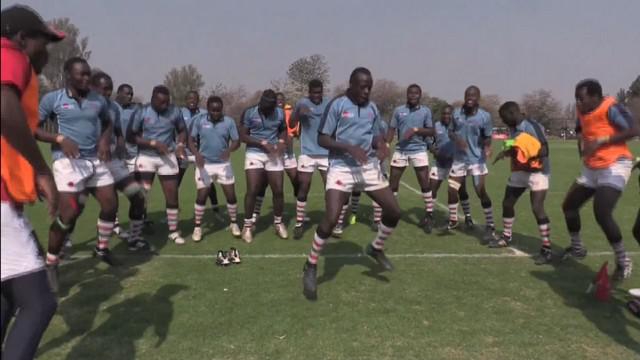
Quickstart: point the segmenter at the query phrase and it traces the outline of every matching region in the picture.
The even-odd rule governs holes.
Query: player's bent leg
[[[348,199],[350,193],[334,189],[328,189],[325,194],[325,212],[323,218],[315,231],[311,250],[303,268],[303,294],[307,299],[312,300],[317,299],[317,262],[322,250],[338,221],[343,205]]]
[[[238,201],[236,195],[235,189],[235,185],[234,181],[230,183],[221,184],[222,189],[224,193],[226,199],[228,216],[229,216],[230,225],[229,227],[230,231],[234,237],[239,238],[241,235],[241,231],[237,221],[238,205]]]
[[[118,201],[114,186],[112,185],[103,186],[97,187],[92,191],[100,207],[100,212],[98,218],[98,222],[97,226],[98,230],[98,241],[94,251],[94,256],[98,257],[103,261],[111,266],[117,265],[118,263],[109,250],[109,243],[113,230],[118,207]]]
[[[539,265],[551,263],[553,255],[551,250],[550,227],[550,221],[546,213],[544,205],[545,197],[546,199],[547,190],[539,190],[535,191],[530,191],[530,197],[531,205],[538,227],[539,232],[541,239],[541,247],[540,252],[535,261],[535,265]]]
[[[79,193],[71,192],[59,192],[59,198],[58,215],[52,223],[49,230],[49,234],[48,247],[46,259],[46,264],[53,267],[57,266],[59,262],[59,255],[62,249],[66,237],[80,213],[80,206],[78,202]]]
[[[297,194],[299,190],[299,186],[298,173],[297,168],[293,167],[294,168],[285,168],[285,171],[291,183],[293,190],[294,197],[297,197]]]
[[[192,239],[194,242],[198,242],[202,240],[202,222],[206,209],[206,202],[209,195],[210,186],[206,186],[197,189],[196,200],[194,206],[194,229],[192,233]]]
[[[262,199],[264,198],[259,195],[264,193],[267,183],[266,176],[266,171],[262,168],[260,169],[249,169],[245,170],[246,184],[246,191],[244,201],[244,224],[242,232],[242,238],[245,242],[250,243],[253,241],[252,234],[252,229],[254,222],[254,214],[257,207],[258,196]]]
[[[502,235],[498,238],[496,238],[489,242],[489,248],[497,248],[506,247],[510,245],[512,241],[512,229],[515,219],[515,204],[527,188],[507,185],[505,189],[504,197],[502,203],[503,230]]]
[[[405,167],[390,166],[390,176],[389,181],[390,187],[393,193],[396,194],[398,193],[400,180],[405,170]]]
[[[474,187],[475,191],[481,202],[481,206],[482,206],[485,217],[485,231],[483,237],[483,244],[487,244],[495,239],[495,224],[492,207],[492,202],[486,190],[486,174],[480,175],[474,175],[473,178]]]
[[[622,240],[623,238],[619,227],[613,216],[613,212],[618,201],[623,191],[607,186],[601,186],[596,189],[594,196],[593,207],[596,220],[607,238],[615,254],[616,268],[612,276],[612,280],[619,281],[631,277],[632,265],[631,259],[627,255]]]
[[[367,194],[377,203],[381,206],[383,210],[381,222],[376,236],[366,249],[367,254],[371,256],[375,260],[387,271],[392,271],[394,267],[384,253],[385,242],[393,232],[400,219],[400,208],[396,198],[389,187],[384,188],[371,191],[367,191]]]
[[[578,183],[574,183],[570,188],[563,202],[562,207],[568,232],[569,232],[571,243],[569,247],[565,249],[563,256],[564,259],[571,257],[578,259],[582,259],[586,256],[587,252],[581,240],[580,234],[581,226],[580,209],[595,193],[595,189],[587,187]]]
[[[304,219],[306,215],[307,196],[311,186],[313,173],[309,172],[298,171],[298,182],[299,186],[298,191],[296,205],[296,223],[294,229],[294,239],[301,239],[303,235],[304,226]]]
[[[423,166],[414,168],[415,174],[421,189],[422,197],[424,203],[425,215],[419,226],[423,228],[427,233],[430,233],[432,229],[433,215],[433,208],[434,206],[433,195],[430,184],[429,173],[429,166]]]
[[[474,223],[471,214],[470,197],[467,190],[466,182],[466,178],[463,178],[461,184],[460,188],[458,192],[459,197],[461,206],[465,217],[465,226],[467,229],[471,229],[474,227]]]
[[[287,239],[288,235],[286,227],[284,224],[282,219],[284,207],[284,193],[283,188],[284,176],[283,171],[267,171],[267,179],[272,192],[273,198],[274,224],[274,229],[277,236],[283,239]]]
[[[465,177],[454,177],[450,176],[448,182],[448,201],[449,219],[447,229],[450,230],[455,229],[458,225],[458,213],[459,191],[461,187]]]

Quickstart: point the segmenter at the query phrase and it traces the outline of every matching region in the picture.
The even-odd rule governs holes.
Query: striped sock
[[[515,220],[515,216],[511,218],[503,218],[503,236],[507,238],[511,238],[512,236],[512,230],[513,224]]]
[[[327,240],[322,238],[316,233],[314,235],[314,239],[312,244],[312,248],[308,257],[308,262],[311,264],[317,264],[318,258],[319,257],[323,247]]]
[[[493,216],[492,207],[487,207],[489,208],[483,208],[483,213],[484,211],[486,221],[486,225],[491,227],[495,227],[495,224]]]
[[[135,220],[131,219],[130,222],[130,233],[129,242],[134,242],[142,239],[142,232],[144,224],[144,220]]]
[[[108,249],[109,245],[109,241],[113,231],[114,225],[114,221],[106,221],[98,218],[97,224],[98,238],[98,243],[97,245],[98,249]]]
[[[423,199],[425,203],[425,209],[428,214],[429,214],[433,213],[434,203],[434,199],[432,195],[432,191],[427,191],[429,192],[424,192],[422,193]]]
[[[359,209],[360,196],[359,194],[357,195],[352,195],[351,200],[351,213],[354,215],[356,215]]]
[[[344,224],[344,219],[349,206],[347,205],[343,205],[338,221],[337,226],[342,227]]]
[[[614,251],[617,265],[623,265],[625,264],[626,256],[626,252],[622,241],[618,241],[618,242],[612,244],[612,247]]]
[[[254,215],[255,213],[256,218],[260,216],[261,212],[262,204],[263,206],[264,197],[260,196],[259,195],[256,199],[254,210]]]
[[[228,213],[230,220],[231,223],[236,223],[237,221],[237,211],[238,207],[237,203],[232,204],[228,203],[227,202],[227,207]]]
[[[166,211],[168,228],[170,233],[176,232],[178,227],[178,219],[179,209],[177,208],[167,208]]]
[[[458,210],[457,212],[458,207],[458,203],[453,203],[455,204],[448,204],[449,214],[449,221],[453,222],[457,222],[458,220]]]
[[[245,218],[244,221],[244,228],[252,228],[253,224],[253,219],[251,218]]]
[[[296,204],[296,226],[302,226],[302,225],[304,221],[306,205],[306,201],[297,201]]]
[[[392,233],[395,228],[385,226],[382,222],[378,228],[378,232],[375,238],[371,244],[376,250],[384,250],[384,248],[385,242]]]
[[[571,245],[572,248],[578,250],[582,249],[583,247],[582,241],[581,240],[579,231],[574,233],[570,233]]]
[[[542,246],[545,247],[549,247],[551,246],[550,235],[550,223],[545,223],[543,224],[539,224],[538,227],[539,231],[542,241]]]
[[[465,217],[470,217],[471,215],[470,201],[467,199],[465,200],[461,200],[461,204]]]
[[[57,255],[52,254],[48,252],[47,252],[45,261],[47,265],[55,265],[59,264],[59,256]]]
[[[274,216],[274,224],[278,224],[282,223],[282,216]]]
[[[379,204],[374,201],[372,202],[373,210],[373,219],[374,223],[379,223],[381,222],[382,214],[382,208]]]
[[[203,218],[205,212],[206,206],[197,204],[195,204],[194,209],[194,219],[195,225],[196,227],[200,227],[202,222],[202,218]]]
[[[393,192],[394,197],[396,197],[397,199],[398,195],[398,192],[396,191],[397,192]]]

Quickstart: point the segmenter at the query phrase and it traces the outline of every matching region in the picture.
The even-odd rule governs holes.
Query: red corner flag
[[[598,301],[605,302],[609,301],[611,296],[611,284],[609,279],[608,270],[608,262],[605,262],[601,267],[592,283],[589,287],[589,291],[595,287],[595,296]]]

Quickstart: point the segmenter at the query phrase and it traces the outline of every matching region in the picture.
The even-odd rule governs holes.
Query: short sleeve
[[[20,92],[20,96],[25,91],[31,78],[31,66],[26,55],[15,49],[2,47],[1,50],[1,59],[2,65],[0,68],[0,80],[1,84],[15,87]]]
[[[39,122],[42,123],[46,121],[51,118],[54,113],[54,109],[56,97],[56,92],[49,92],[40,100],[39,105]]]
[[[138,133],[142,130],[143,122],[143,113],[144,109],[143,107],[139,107],[132,113],[130,121],[130,127],[134,133]]]
[[[249,112],[250,109],[246,109],[242,114],[241,125],[246,128],[249,129],[251,128],[251,124]]]
[[[398,118],[397,120],[399,110],[396,108],[393,113],[390,121],[389,126],[394,129],[396,129],[398,126]]]
[[[621,131],[629,129],[633,127],[633,118],[629,112],[624,106],[620,104],[616,104],[609,108],[608,113],[608,118],[612,126]]]
[[[493,130],[493,126],[491,116],[488,112],[486,115],[483,120],[482,129],[482,133],[485,138],[490,138],[492,135]]]
[[[229,134],[232,141],[238,141],[239,139],[239,135],[238,130],[236,126],[235,120],[231,119],[229,119]]]
[[[319,133],[332,136],[336,131],[339,118],[340,118],[339,107],[336,102],[332,102],[326,109],[322,117],[318,130]]]
[[[424,121],[424,125],[423,123],[424,128],[432,128],[433,126],[432,114],[431,110],[427,108],[426,111]]]
[[[186,128],[186,126],[184,118],[182,112],[178,110],[174,116],[174,120],[175,128],[179,131],[185,130]]]
[[[191,128],[189,132],[190,136],[195,138],[200,134],[202,121],[200,116],[198,116],[192,119]]]

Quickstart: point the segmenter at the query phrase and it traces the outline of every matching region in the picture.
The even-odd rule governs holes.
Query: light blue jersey
[[[449,134],[449,126],[445,126],[442,122],[438,121],[434,125],[435,130],[434,143],[437,150],[435,154],[436,166],[444,169],[452,167],[453,160],[456,150],[455,143],[450,139]]]
[[[482,164],[486,163],[484,151],[484,139],[491,138],[493,129],[491,115],[483,109],[478,108],[474,115],[467,116],[461,108],[454,110],[452,123],[453,129],[457,137],[461,138],[467,145],[467,150],[457,150],[454,159],[457,162],[467,163],[467,165]]]
[[[333,137],[337,142],[358,146],[366,152],[372,160],[375,156],[372,144],[374,137],[378,136],[382,133],[381,122],[382,122],[376,105],[371,101],[367,104],[361,107],[355,104],[345,95],[343,95],[332,100],[329,104],[319,127],[319,133]],[[347,153],[334,151],[330,151],[329,156],[330,166],[338,166],[359,167],[358,162]]]
[[[191,110],[186,107],[182,107],[181,110],[186,129],[187,129],[187,134],[190,134],[192,129],[193,123],[193,119],[197,116],[201,114],[206,114],[207,112],[206,110],[198,108],[192,114]],[[188,156],[192,155],[189,149],[185,147],[185,149],[187,156]]]
[[[242,123],[245,128],[249,129],[249,136],[259,141],[265,140],[270,144],[274,145],[278,143],[278,140],[281,134],[286,131],[286,125],[283,110],[277,107],[271,115],[272,116],[266,117],[260,113],[257,105],[246,109],[242,117]],[[247,145],[246,152],[264,153],[263,148]]]
[[[314,103],[307,97],[303,97],[296,105],[293,113],[297,114],[301,108],[307,107],[310,110],[307,116],[299,116],[299,120],[301,131],[300,137],[301,147],[301,154],[311,156],[328,156],[328,150],[318,145],[318,130],[324,113],[329,102],[325,99],[319,104]]]
[[[119,118],[121,127],[125,141],[127,153],[127,159],[132,159],[136,157],[138,153],[138,148],[136,144],[131,143],[127,141],[126,135],[129,128],[132,124],[131,120],[134,113],[138,106],[131,104],[125,108],[116,102],[113,102],[118,108],[120,112]]]
[[[176,130],[179,131],[185,129],[184,121],[181,113],[178,107],[171,105],[164,113],[158,114],[149,103],[139,108],[132,116],[132,131],[140,133],[143,138],[148,141],[154,140],[165,144],[171,152],[175,150],[175,136]],[[140,153],[153,156],[157,156],[160,154],[154,149],[139,149]]]
[[[102,119],[109,119],[107,100],[96,92],[90,91],[85,98],[79,101],[71,96],[71,93],[66,89],[60,89],[48,93],[40,100],[39,107],[39,117],[41,123],[49,119],[54,119],[58,125],[58,133],[68,138],[78,145],[80,156],[86,158],[97,158],[97,150],[102,128]],[[52,144],[52,156],[54,160],[65,157],[58,144]]]
[[[206,163],[223,163],[224,161],[220,159],[221,154],[229,148],[230,141],[239,141],[239,136],[235,121],[232,117],[224,116],[220,121],[212,121],[210,115],[206,113],[201,113],[193,118],[191,137],[200,139],[198,151],[202,154],[205,159]]]
[[[412,109],[407,105],[403,105],[396,108],[393,113],[389,126],[396,130],[398,141],[396,145],[396,150],[405,153],[412,154],[426,151],[427,145],[424,137],[416,135],[407,140],[403,140],[403,136],[409,129],[416,128],[432,128],[433,124],[431,111],[427,106],[419,105]]]

